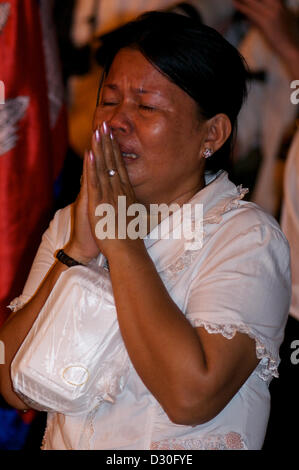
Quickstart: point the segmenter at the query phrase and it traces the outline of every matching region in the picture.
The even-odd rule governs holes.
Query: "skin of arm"
[[[24,307],[15,313],[11,314],[0,330],[0,339],[5,346],[5,364],[0,366],[0,393],[10,406],[22,410],[28,408],[26,404],[24,404],[13,390],[10,372],[10,368],[14,357],[30,330],[40,311],[45,303],[61,273],[65,271],[68,267],[57,260],[50,269],[46,276],[33,297]],[[88,262],[89,260],[82,257],[78,258],[78,253],[74,251],[66,245],[65,252],[74,259],[80,260],[83,264]]]
[[[26,409],[27,405],[23,403],[13,390],[12,385],[10,371],[11,364],[14,357],[28,333],[56,283],[61,273],[65,271],[68,267],[57,260],[50,269],[34,295],[26,305],[18,311],[10,315],[0,330],[0,340],[5,344],[5,364],[0,366],[0,392],[4,399],[13,407],[20,409]],[[72,223],[70,240],[64,248],[65,253],[85,265],[98,254],[98,249],[90,232],[90,228],[87,216],[87,188],[84,176],[79,196],[71,208],[71,219]],[[71,246],[73,237],[76,237],[78,249],[75,249]],[[81,249],[84,244],[84,250]]]
[[[193,425],[202,423],[211,419],[224,407],[245,381],[257,364],[254,341],[246,335],[237,333],[232,340],[228,340],[219,335],[210,335],[202,328],[194,329],[170,297],[161,280],[141,240],[120,241],[116,250],[115,239],[112,244],[108,242],[112,249],[107,251],[120,328],[130,357],[140,377],[165,410],[171,420],[175,423]],[[24,307],[9,318],[0,331],[0,338],[6,345],[6,364],[0,368],[0,380],[1,394],[10,405],[23,410],[26,406],[13,391],[10,376],[10,366],[14,356],[22,343],[60,275],[68,267],[56,261],[34,296]],[[81,196],[81,204],[74,205],[73,221],[80,220],[72,230],[76,235],[76,244],[72,236],[65,250],[68,255],[84,263],[97,254],[101,245],[95,248],[90,241],[88,258],[84,257],[78,241],[82,235],[86,239],[86,224],[82,222],[86,209]],[[98,196],[89,185],[89,200]],[[85,176],[81,194],[86,190]],[[94,169],[90,165],[89,172]]]
[[[114,205],[120,193],[126,195],[130,203],[135,202],[135,198],[118,145],[111,135],[102,130],[103,147],[93,137],[92,144],[93,153],[85,155],[83,183],[79,197],[73,207],[71,238],[65,249],[68,255],[84,263],[93,258],[100,252],[108,259],[120,328],[130,357],[139,375],[145,384],[164,409],[172,421],[178,424],[195,425],[208,421],[218,414],[239,389],[257,365],[254,340],[238,332],[231,341],[219,334],[210,335],[202,328],[194,329],[170,297],[159,276],[144,246],[143,240],[124,239],[100,240],[95,237],[95,228],[99,218],[95,215],[97,206],[102,203],[109,203]],[[24,409],[24,404],[18,400],[11,388],[10,375],[10,365],[12,360],[52,289],[59,275],[66,267],[56,262],[32,300],[5,324],[0,333],[1,340],[10,345],[7,354],[7,364],[0,374],[1,392],[9,403]],[[117,168],[118,172],[111,182],[106,168]]]
[[[5,364],[0,366],[0,390],[1,394],[8,404],[17,409],[26,409],[27,406],[20,400],[13,390],[10,373],[10,369],[11,363],[16,353],[23,342],[55,284],[59,276],[68,267],[58,262],[55,262],[36,293],[30,301],[19,311],[11,314],[0,330],[0,339],[5,345]]]
[[[140,246],[133,249],[123,250],[109,257],[110,271],[120,327],[128,352],[136,370],[145,384],[160,403],[172,421],[177,424],[190,425],[201,424],[210,420],[220,412],[236,393],[259,362],[256,356],[254,340],[238,332],[233,339],[228,340],[220,334],[211,335],[202,328],[193,328],[170,297],[145,249]]]
[[[228,340],[220,334],[211,335],[202,328],[193,328],[168,293],[144,245],[143,240],[131,240],[127,238],[123,240],[96,240],[99,250],[108,258],[112,284],[120,329],[129,355],[137,372],[146,386],[160,403],[172,421],[177,424],[196,425],[208,421],[218,414],[236,393],[260,361],[256,357],[255,341],[247,335],[237,333],[233,339]],[[102,138],[104,149],[93,139],[93,156],[87,159],[89,206],[90,225],[94,228],[96,224],[95,209],[103,200],[102,196],[106,190],[110,194],[108,200],[112,203],[112,197],[104,159],[107,158],[107,167],[114,167],[125,178],[122,158],[114,140],[102,131]],[[114,148],[115,161],[111,161]],[[115,180],[115,186],[118,191],[118,184]]]

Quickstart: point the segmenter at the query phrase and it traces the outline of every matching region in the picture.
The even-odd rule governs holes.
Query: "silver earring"
[[[212,156],[213,154],[213,150],[209,148],[206,148],[204,152],[203,151],[203,156],[204,158],[208,158]]]

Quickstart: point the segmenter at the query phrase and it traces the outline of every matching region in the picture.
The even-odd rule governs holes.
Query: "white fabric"
[[[290,310],[290,314],[299,320],[299,130],[297,130],[287,157],[284,179],[284,201],[281,222],[282,229],[288,240],[290,245],[291,257],[292,285],[292,300]]]
[[[35,409],[57,412],[72,416],[87,413],[105,400],[113,402],[116,396],[124,387],[128,376],[129,358],[119,329],[112,287],[109,273],[95,263],[87,267],[76,266],[61,274],[22,345],[18,351],[11,365],[11,373],[14,390],[26,404]]]
[[[204,218],[204,234],[203,247],[197,251],[186,252],[184,240],[154,240],[149,237],[144,242],[169,293],[181,310],[194,326],[202,326],[211,333],[220,333],[230,339],[236,331],[244,332],[256,339],[256,353],[261,360],[257,367],[226,407],[213,420],[198,426],[185,426],[172,423],[157,401],[146,388],[131,363],[127,384],[114,403],[104,402],[87,415],[72,417],[56,413],[49,413],[43,449],[104,449],[108,450],[159,449],[260,449],[263,443],[269,415],[270,401],[268,386],[272,376],[277,376],[277,367],[279,363],[279,350],[289,309],[291,290],[288,244],[276,221],[255,205],[241,200],[246,191],[236,187],[228,180],[227,173],[223,172],[192,198],[192,204],[203,204]],[[70,230],[70,209],[68,207],[57,212],[43,238],[22,296],[17,302],[19,306],[31,297],[54,260],[53,253],[68,241]],[[168,223],[166,218],[161,224]]]

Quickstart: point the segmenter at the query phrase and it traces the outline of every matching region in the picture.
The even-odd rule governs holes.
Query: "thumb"
[[[88,192],[87,171],[87,164],[86,162],[88,157],[88,153],[86,150],[84,154],[83,165],[83,169],[81,177],[80,182],[81,187],[76,200],[75,203],[76,208],[78,205],[87,204],[88,198]]]

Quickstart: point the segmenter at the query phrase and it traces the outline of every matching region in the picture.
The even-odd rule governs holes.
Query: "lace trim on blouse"
[[[236,188],[237,190],[237,195],[233,197],[226,201],[223,205],[214,207],[209,211],[207,213],[203,219],[203,238],[207,234],[205,233],[204,226],[208,224],[219,224],[221,221],[224,214],[234,209],[236,209],[240,206],[240,202],[249,191],[247,188],[243,188],[241,185]],[[174,282],[180,273],[184,270],[190,267],[197,257],[200,250],[200,248],[197,250],[186,250],[176,261],[165,268],[160,274],[163,280],[169,283]]]
[[[279,357],[275,358],[268,351],[261,336],[260,336],[245,325],[222,325],[210,323],[199,320],[195,320],[192,324],[196,327],[204,327],[210,333],[219,333],[231,340],[237,331],[248,335],[256,341],[256,352],[257,358],[261,360],[256,369],[259,377],[266,382],[270,382],[273,377],[279,377],[278,371]],[[240,206],[240,202],[248,192],[248,188],[243,188],[241,185],[237,187],[237,195],[224,203],[222,206],[218,206],[208,211],[203,220],[203,224],[219,224],[224,214]],[[190,267],[198,256],[198,250],[186,250],[179,258],[160,273],[161,277],[166,283],[170,284],[175,281],[182,271]]]
[[[16,312],[19,310],[23,308],[23,307],[27,302],[23,300],[22,301],[22,296],[18,297],[17,297],[11,301],[9,305],[6,307],[9,308],[12,312]]]
[[[219,224],[221,221],[224,214],[240,206],[240,202],[249,191],[247,188],[243,188],[241,184],[236,188],[237,192],[236,196],[232,197],[219,207],[219,205],[207,212],[203,220],[203,224]],[[168,281],[176,280],[175,279],[181,271],[191,266],[191,265],[198,255],[198,250],[187,250],[173,263],[160,273],[162,278]],[[21,296],[14,299],[7,307],[8,308],[15,312],[19,310],[24,306],[26,302],[21,300]],[[104,264],[104,269],[109,270],[107,259]]]
[[[208,211],[203,220],[204,223],[216,224],[220,223],[224,214],[234,209],[236,209],[240,206],[240,202],[245,196],[249,192],[249,188],[244,188],[240,185],[236,189],[237,191],[237,195],[233,197],[228,200],[221,206],[217,206]]]
[[[232,431],[226,434],[211,434],[207,435],[200,439],[181,439],[177,438],[171,439],[167,439],[160,441],[152,443],[150,449],[153,450],[247,450],[247,447],[244,442],[240,434]]]
[[[45,428],[43,436],[42,441],[40,448],[41,450],[45,450],[46,445],[47,443],[47,439],[49,431],[50,426],[49,425],[47,422],[46,428]]]
[[[269,352],[267,347],[264,343],[263,338],[246,325],[242,324],[235,325],[233,324],[226,324],[224,325],[203,321],[199,319],[191,320],[193,327],[204,327],[207,332],[211,334],[221,334],[228,339],[232,339],[235,335],[238,332],[246,334],[250,337],[255,340],[256,346],[256,357],[261,360],[258,365],[255,371],[262,380],[269,383],[273,377],[279,378],[278,372],[279,358],[276,358]]]

